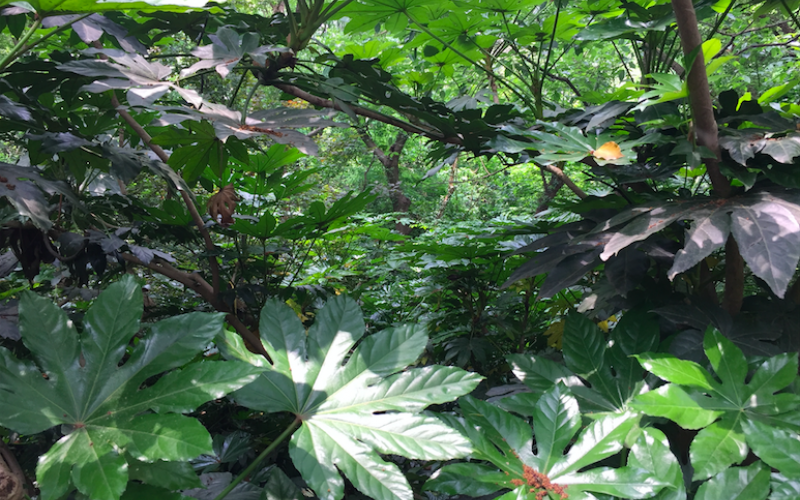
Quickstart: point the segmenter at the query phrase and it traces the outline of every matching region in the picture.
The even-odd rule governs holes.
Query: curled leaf
[[[208,213],[215,222],[219,222],[221,225],[226,227],[234,223],[233,216],[236,205],[239,200],[239,198],[232,184],[229,184],[221,189],[207,201],[207,207]]]

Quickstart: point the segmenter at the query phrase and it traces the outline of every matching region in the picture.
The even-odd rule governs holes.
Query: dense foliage
[[[795,54],[800,24],[797,1],[389,0],[170,1],[0,0],[0,499],[319,499],[441,500],[456,496],[521,499],[800,499],[800,383],[798,379],[800,280],[795,276],[800,258],[800,125]]]

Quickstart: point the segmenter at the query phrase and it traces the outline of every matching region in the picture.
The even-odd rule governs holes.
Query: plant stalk
[[[263,460],[268,455],[276,449],[278,445],[291,435],[298,428],[301,423],[300,419],[296,418],[267,448],[260,453],[250,465],[246,468],[223,490],[217,496],[214,500],[221,500],[227,496],[244,478],[250,475]]]
[[[4,70],[9,64],[19,57],[19,55],[27,49],[26,43],[40,26],[42,22],[40,18],[37,17],[31,26],[23,35],[9,52],[9,53],[0,60],[0,71]]]

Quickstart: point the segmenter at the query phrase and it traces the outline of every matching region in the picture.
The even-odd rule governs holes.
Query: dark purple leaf
[[[42,152],[49,154],[54,154],[73,150],[82,147],[91,145],[91,142],[67,132],[52,133],[50,132],[45,132],[39,135],[27,134],[26,138],[37,141],[41,141],[42,145],[41,148]]]
[[[9,275],[16,267],[18,263],[18,259],[12,250],[10,250],[0,256],[0,278],[3,278]]]
[[[601,259],[606,260],[632,243],[646,239],[650,235],[665,228],[676,220],[690,218],[692,213],[697,210],[697,203],[689,202],[677,202],[670,204],[651,208],[634,219],[627,225],[612,235],[601,255]],[[612,219],[607,223],[613,227]]]
[[[32,116],[29,109],[25,106],[13,101],[6,96],[0,95],[0,116],[16,120],[25,121],[33,121]]]
[[[0,338],[6,338],[15,341],[20,340],[21,337],[18,324],[19,317],[18,310],[18,300],[10,300],[0,306]]]
[[[591,250],[591,251],[569,256],[561,261],[548,275],[540,289],[539,298],[548,298],[563,289],[574,284],[578,281],[588,272],[599,264],[598,257],[601,252],[600,248]]]
[[[800,226],[793,213],[781,204],[767,201],[738,207],[731,214],[732,232],[738,244],[741,255],[754,274],[765,281],[779,298],[783,297],[800,259]]]
[[[637,248],[632,247],[628,247],[615,256],[609,259],[605,265],[605,273],[610,282],[621,295],[625,295],[639,285],[646,275],[650,265],[650,258]]]
[[[668,273],[670,281],[678,274],[691,268],[715,251],[725,245],[731,229],[731,219],[729,213],[730,207],[725,205],[719,206],[710,205],[709,207],[698,211],[692,215],[693,222],[686,236],[686,242],[684,248],[677,252],[674,263]]]

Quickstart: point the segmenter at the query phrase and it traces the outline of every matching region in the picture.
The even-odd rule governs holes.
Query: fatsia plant
[[[704,349],[716,377],[697,363],[678,359],[668,354],[644,353],[636,356],[644,368],[670,383],[648,393],[637,397],[631,406],[649,415],[669,418],[685,429],[701,429],[690,445],[690,458],[694,473],[693,481],[702,480],[723,473],[733,464],[744,461],[750,448],[769,465],[794,478],[795,486],[800,486],[800,472],[796,463],[800,449],[797,445],[800,428],[800,396],[790,391],[790,386],[797,380],[798,362],[796,353],[777,355],[762,362],[748,379],[750,368],[742,351],[715,329],[709,329],[704,336]]]
[[[105,290],[87,312],[80,335],[66,314],[48,300],[29,293],[23,295],[19,307],[21,337],[36,363],[18,360],[8,349],[0,348],[0,424],[23,434],[38,433],[59,425],[63,435],[53,447],[39,459],[36,472],[42,500],[58,499],[74,488],[96,500],[117,500],[125,490],[129,479],[129,468],[138,470],[140,462],[154,462],[148,468],[156,468],[165,461],[186,461],[212,451],[211,436],[197,420],[183,415],[209,400],[218,398],[252,381],[261,369],[242,362],[206,361],[189,364],[223,328],[224,315],[197,312],[173,317],[154,324],[130,347],[132,339],[141,330],[142,300],[141,287],[132,276],[127,276]],[[149,378],[162,375],[156,383],[148,383]]]
[[[428,341],[424,327],[415,325],[390,328],[360,340],[365,328],[361,311],[353,300],[345,296],[336,296],[317,313],[314,324],[307,333],[293,309],[273,299],[264,306],[260,318],[260,336],[273,363],[270,367],[266,360],[247,351],[240,337],[227,333],[220,345],[225,357],[246,360],[265,370],[254,382],[237,391],[233,397],[241,405],[267,412],[288,412],[296,415],[295,426],[300,425],[289,443],[289,452],[295,465],[311,488],[324,500],[338,500],[344,495],[344,482],[339,470],[363,493],[374,499],[411,500],[413,491],[396,465],[384,461],[378,454],[394,454],[416,459],[439,460],[466,456],[471,450],[470,443],[459,433],[423,411],[428,405],[445,403],[472,391],[481,379],[478,375],[454,367],[432,366],[405,369],[420,356]]]
[[[511,491],[499,497],[503,500],[552,498],[593,499],[592,492],[629,499],[648,498],[665,488],[679,494],[684,486],[677,460],[671,453],[664,434],[654,429],[638,430],[639,416],[634,412],[608,413],[596,419],[576,437],[581,427],[581,416],[577,401],[566,386],[559,383],[544,393],[536,404],[533,413],[533,433],[528,422],[486,402],[469,397],[459,399],[464,417],[442,416],[446,421],[469,437],[476,449],[470,458],[491,463],[470,462],[445,465],[425,484],[424,489],[450,494],[481,496],[507,489]],[[628,434],[640,432],[631,448],[627,464],[618,468],[592,466],[621,451]]]
[[[625,313],[608,338],[590,319],[578,314],[572,314],[567,318],[563,335],[563,350],[566,367],[544,357],[532,355],[512,354],[507,357],[515,374],[531,392],[522,392],[499,400],[498,404],[506,409],[528,416],[542,393],[559,383],[566,385],[578,401],[583,412],[626,410],[634,396],[648,391],[650,387],[645,379],[645,372],[631,355],[650,351],[659,344],[659,328],[654,316],[643,309],[636,309]]]

